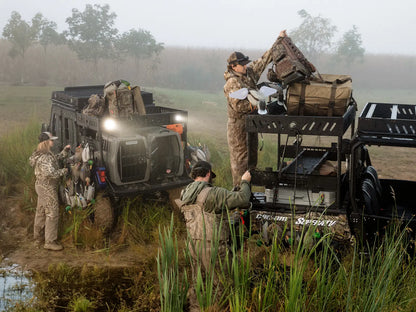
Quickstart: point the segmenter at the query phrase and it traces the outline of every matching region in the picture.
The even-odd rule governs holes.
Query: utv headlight
[[[184,122],[186,121],[186,117],[185,116],[180,114],[176,114],[175,116],[174,114],[174,121],[180,123],[180,122]]]
[[[116,129],[117,128],[117,124],[115,120],[111,118],[109,118],[104,120],[103,125],[104,129],[108,131],[112,131]]]

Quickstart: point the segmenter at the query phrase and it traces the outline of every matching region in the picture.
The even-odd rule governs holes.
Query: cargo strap
[[[328,112],[328,116],[331,117],[333,116],[333,112],[335,105],[335,96],[337,87],[337,83],[335,80],[332,84],[330,97],[329,101]]]
[[[307,84],[303,83],[302,83],[300,96],[298,110],[298,115],[303,115],[304,111],[305,102],[305,98],[306,88]]]
[[[197,204],[201,206],[201,209],[203,209],[208,193],[211,189],[213,187],[205,187],[198,195],[196,201]]]
[[[212,187],[205,187],[197,196],[195,203],[196,204],[198,204],[202,209],[208,194]],[[179,208],[185,206],[185,203],[179,199],[175,199],[175,202]]]

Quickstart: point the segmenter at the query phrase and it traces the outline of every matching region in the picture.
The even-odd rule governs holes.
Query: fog
[[[287,29],[290,36],[290,30],[299,26],[302,20],[297,12],[303,8],[311,15],[330,19],[331,23],[338,27],[337,38],[355,25],[362,36],[363,45],[367,53],[384,54],[400,54],[411,55],[416,54],[416,20],[414,12],[416,12],[416,2],[412,0],[389,1],[385,0],[351,0],[347,1],[333,0],[258,0],[254,1],[242,0],[214,0],[208,1],[186,0],[158,0],[148,1],[138,0],[134,1],[118,0],[97,1],[74,0],[43,0],[39,1],[25,0],[6,1],[0,0],[0,28],[3,29],[13,11],[19,12],[24,20],[29,21],[37,12],[41,12],[46,18],[57,23],[59,32],[67,29],[66,18],[70,16],[73,7],[83,12],[86,4],[110,4],[110,11],[117,13],[116,26],[121,33],[134,28],[141,28],[150,31],[158,42],[162,42],[167,46],[219,48],[236,49],[267,49],[282,29]]]

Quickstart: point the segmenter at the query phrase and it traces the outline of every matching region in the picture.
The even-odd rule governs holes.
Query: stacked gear
[[[289,37],[279,37],[277,41],[272,48],[273,68],[268,71],[268,78],[270,81],[283,83],[284,86],[294,82],[304,80],[310,78],[316,70],[315,66],[309,62],[300,50],[296,46]]]
[[[124,80],[115,80],[107,83],[104,87],[104,95],[106,103],[107,103],[110,116],[115,117],[129,117],[132,115],[145,115],[146,113],[144,103],[142,98],[141,93],[140,87],[137,86],[133,87],[130,86],[130,83]]]

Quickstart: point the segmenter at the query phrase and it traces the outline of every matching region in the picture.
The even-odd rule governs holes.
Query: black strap
[[[305,98],[306,88],[306,84],[302,83],[301,86],[301,90],[299,102],[298,111],[298,115],[302,115],[304,114]]]
[[[335,80],[332,84],[331,89],[331,93],[329,101],[328,114],[328,116],[332,117],[335,105],[335,98],[337,86],[337,82]]]

